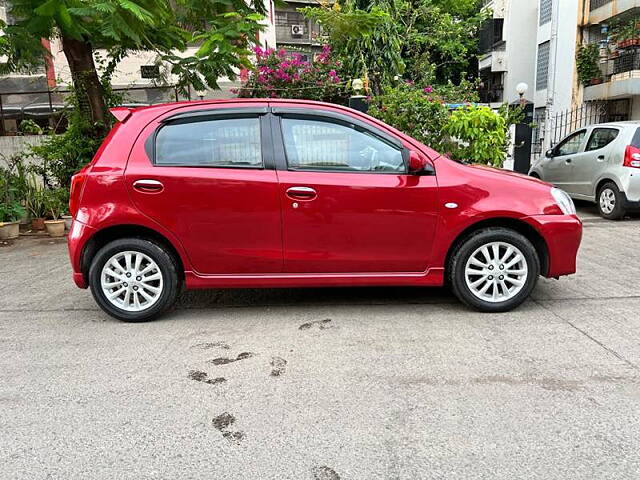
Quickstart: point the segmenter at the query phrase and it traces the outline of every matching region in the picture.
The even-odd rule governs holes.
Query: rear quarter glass
[[[631,142],[631,144],[633,147],[640,148],[640,128],[639,126],[636,130]]]

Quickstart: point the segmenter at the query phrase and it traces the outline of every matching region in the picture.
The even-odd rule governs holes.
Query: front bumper
[[[86,289],[88,286],[82,270],[82,254],[87,241],[91,238],[95,231],[96,230],[74,219],[69,233],[67,239],[67,243],[71,264],[73,271],[73,282],[80,288]]]
[[[582,223],[578,217],[574,215],[536,215],[523,219],[526,221],[541,234],[546,243],[548,254],[548,267],[546,272],[542,272],[543,276],[548,277],[556,277],[572,274],[576,272],[576,264],[577,256],[582,237]]]

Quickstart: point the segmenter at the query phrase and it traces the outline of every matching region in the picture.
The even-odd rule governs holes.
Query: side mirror
[[[550,149],[546,151],[545,156],[547,158],[552,158],[553,156],[553,149]]]
[[[409,173],[413,175],[435,175],[435,169],[429,160],[419,153],[415,151],[410,151],[409,155],[408,168]]]

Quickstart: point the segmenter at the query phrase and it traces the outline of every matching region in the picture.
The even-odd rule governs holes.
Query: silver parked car
[[[529,174],[553,184],[562,189],[575,199],[595,202],[601,215],[608,219],[621,219],[628,210],[640,209],[640,121],[614,123],[598,124],[583,128],[569,135],[533,164]]]

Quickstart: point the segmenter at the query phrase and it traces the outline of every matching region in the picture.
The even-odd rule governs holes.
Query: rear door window
[[[179,123],[165,125],[156,133],[154,163],[159,166],[184,166],[242,168],[262,168],[263,164],[261,148],[260,120],[257,116],[246,118],[218,119]]]
[[[616,139],[619,133],[619,130],[614,128],[594,128],[594,129],[591,135],[585,151],[590,151],[597,150],[603,148],[609,144]]]

